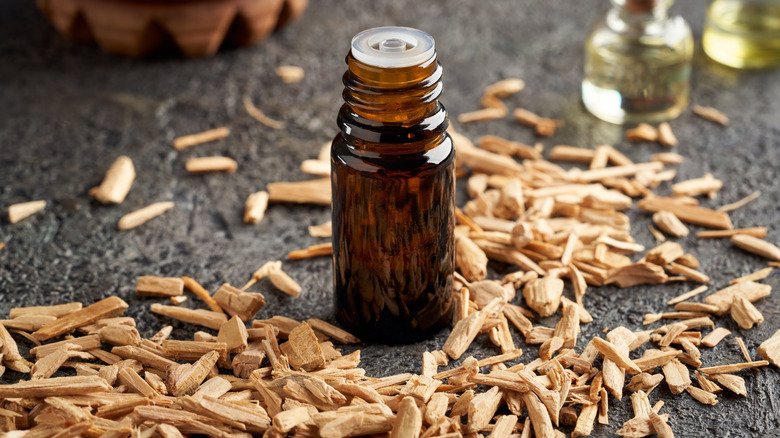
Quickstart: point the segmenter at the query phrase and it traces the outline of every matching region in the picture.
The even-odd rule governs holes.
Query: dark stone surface
[[[287,252],[321,241],[307,235],[306,227],[329,219],[328,208],[274,204],[261,224],[249,227],[241,222],[244,198],[272,181],[306,179],[297,169],[303,159],[315,156],[321,144],[333,137],[350,37],[365,28],[392,23],[422,28],[436,37],[440,59],[445,68],[445,104],[453,116],[475,108],[483,87],[503,77],[522,77],[528,88],[506,102],[568,122],[546,145],[569,144],[584,146],[611,143],[637,161],[662,150],[658,145],[625,143],[622,128],[597,121],[579,103],[583,38],[607,8],[607,1],[414,1],[314,0],[303,17],[255,48],[224,51],[214,58],[189,60],[171,56],[139,61],[103,54],[96,47],[75,45],[60,37],[27,0],[0,2],[0,205],[46,198],[48,209],[18,224],[0,224],[0,240],[8,244],[0,253],[0,316],[14,306],[50,304],[78,300],[88,303],[115,294],[131,303],[129,314],[137,318],[146,337],[171,321],[148,312],[152,299],[136,299],[133,288],[138,275],[191,275],[212,291],[225,281],[240,285],[266,260],[283,258]],[[780,242],[780,193],[774,184],[780,161],[780,71],[739,72],[715,64],[701,52],[700,41],[705,1],[684,1],[673,8],[689,20],[697,37],[692,102],[722,108],[732,119],[726,129],[686,113],[671,123],[681,143],[678,150],[690,159],[679,168],[679,180],[711,173],[727,182],[716,201],[702,200],[706,206],[720,206],[760,189],[762,198],[730,215],[737,226],[767,225],[771,242]],[[776,367],[740,373],[747,379],[748,398],[722,394],[716,407],[702,406],[686,394],[673,397],[664,386],[651,393],[651,401],[663,400],[676,436],[751,437],[780,436],[780,373]],[[666,310],[666,300],[695,286],[681,283],[668,286],[590,289],[585,303],[597,321],[584,328],[578,350],[588,338],[619,325],[640,330],[643,313]],[[333,321],[329,258],[285,263],[285,268],[304,288],[297,300],[283,295],[264,282],[258,286],[269,302],[259,316],[317,317]],[[765,260],[739,251],[722,240],[697,240],[694,234],[680,242],[701,260],[715,290],[734,278],[765,266]],[[374,377],[419,370],[422,351],[441,347],[446,331],[433,340],[407,346],[361,345],[364,368]],[[88,200],[87,189],[99,183],[109,164],[122,153],[133,157],[138,177],[126,201],[120,206],[99,206]],[[740,330],[728,316],[716,321],[743,338],[754,357],[757,345],[780,327],[780,297],[777,293],[757,303],[767,321],[751,331]],[[150,202],[174,200],[177,208],[141,228],[126,232],[116,231],[118,217]],[[225,154],[240,161],[237,174],[190,176],[183,167],[187,157]],[[508,119],[459,127],[471,138],[490,133],[530,143],[536,140],[528,129]],[[177,153],[170,145],[173,137],[227,124],[233,133],[226,139]],[[743,361],[732,335],[715,349],[703,349],[703,363],[713,365]],[[268,115],[286,121],[286,130],[269,130],[246,115],[240,102],[248,94]],[[621,402],[610,399],[610,425],[595,427],[594,436],[609,436],[632,414],[627,394]],[[284,86],[273,71],[280,64],[297,64],[306,70],[305,81]],[[634,233],[640,243],[652,247],[648,213],[631,211]],[[482,336],[468,353],[480,358],[499,352]],[[174,322],[174,337],[188,337],[193,328]],[[536,357],[536,347],[526,347],[517,336],[526,362]],[[778,290],[780,278],[776,273],[765,281]],[[494,265],[492,273],[503,273],[509,267]],[[3,378],[4,383],[19,377],[9,371]]]

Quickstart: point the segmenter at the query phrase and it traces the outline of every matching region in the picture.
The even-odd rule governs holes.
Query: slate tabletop
[[[584,38],[608,8],[608,1],[456,0],[417,1],[313,0],[303,16],[256,47],[224,50],[212,58],[192,59],[169,55],[136,61],[102,53],[96,46],[75,44],[58,35],[29,0],[0,1],[0,207],[29,200],[47,199],[47,209],[17,224],[0,223],[0,305],[4,317],[11,307],[81,301],[87,304],[114,294],[130,303],[128,314],[137,318],[142,335],[149,336],[172,320],[150,313],[149,305],[160,300],[136,298],[133,287],[139,275],[192,276],[213,292],[223,281],[240,286],[265,261],[283,259],[285,269],[304,289],[297,299],[280,293],[266,280],[257,285],[268,301],[257,317],[283,315],[299,319],[317,317],[333,322],[330,258],[299,261],[284,260],[288,251],[323,241],[309,236],[306,227],[329,220],[329,207],[273,203],[259,226],[241,223],[245,197],[272,182],[308,179],[298,167],[336,133],[335,118],[341,102],[341,77],[351,37],[362,29],[383,25],[407,25],[432,33],[445,72],[443,102],[452,116],[475,109],[484,86],[502,78],[517,77],[526,80],[527,89],[508,99],[506,104],[567,121],[554,137],[540,140],[546,146],[612,144],[637,162],[663,150],[659,145],[625,142],[623,127],[602,122],[587,113],[580,101]],[[716,200],[703,199],[702,204],[714,208],[760,190],[760,199],[730,214],[736,227],[767,225],[769,241],[780,242],[780,193],[775,182],[780,165],[780,70],[741,72],[716,64],[703,53],[700,44],[706,1],[688,0],[671,8],[690,22],[696,40],[691,102],[720,108],[732,119],[727,128],[694,116],[689,109],[671,124],[680,141],[677,151],[688,158],[678,169],[678,181],[710,173],[726,182]],[[651,401],[664,400],[676,437],[780,437],[780,369],[766,367],[740,373],[747,381],[748,397],[720,394],[716,407],[701,405],[685,393],[674,397],[663,384],[650,395]],[[590,288],[584,302],[596,321],[584,327],[577,349],[605,329],[621,325],[640,331],[644,313],[667,310],[666,300],[697,286],[689,282],[658,286]],[[711,291],[726,286],[729,280],[767,266],[765,260],[732,247],[726,239],[697,240],[696,228],[679,242],[702,262],[702,270],[712,278]],[[406,346],[362,345],[344,347],[345,353],[360,348],[363,366],[372,377],[419,371],[422,351],[441,348],[448,329],[430,340]],[[138,176],[123,205],[97,206],[86,193],[101,180],[110,163],[120,155],[131,156]],[[752,330],[741,330],[728,316],[715,321],[743,338],[754,359],[758,344],[780,328],[780,293],[756,302],[766,321]],[[471,139],[488,133],[531,144],[538,140],[529,129],[509,119],[458,126]],[[188,157],[223,154],[239,161],[237,173],[189,176],[183,165]],[[175,201],[175,209],[135,230],[119,232],[116,223],[123,214],[157,201]],[[170,145],[176,136],[229,125],[232,135],[222,140],[178,152]],[[596,425],[593,436],[610,436],[632,415],[628,394],[619,402],[610,397],[609,425]],[[714,349],[702,349],[704,366],[743,362],[733,335]],[[267,114],[286,123],[284,130],[267,129],[246,114],[241,102],[248,95]],[[631,209],[633,235],[648,248],[656,244],[647,230],[651,215]],[[273,69],[286,63],[303,67],[306,78],[298,84],[282,84]],[[467,353],[479,358],[500,353],[483,335]],[[537,356],[538,347],[527,346],[515,332],[525,363]],[[186,339],[194,327],[174,322],[174,337]],[[498,277],[513,268],[491,263],[491,275]],[[778,291],[780,276],[776,272],[764,281]],[[1,382],[8,383],[22,377],[7,371]],[[558,316],[539,322],[552,327]],[[202,305],[194,296],[185,305]],[[466,202],[461,185],[458,203]],[[668,183],[656,192],[670,193]]]

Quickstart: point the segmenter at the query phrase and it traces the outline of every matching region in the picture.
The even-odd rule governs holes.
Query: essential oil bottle
[[[702,38],[703,48],[706,54],[716,61],[731,67],[748,69],[769,67],[780,65],[780,0],[713,0],[708,7]]]
[[[334,139],[331,152],[334,282],[336,312],[340,322],[363,339],[395,344],[412,342],[427,337],[451,321],[454,250],[454,147],[446,131],[448,120],[445,110],[438,100],[442,90],[442,69],[437,60],[433,37],[419,30],[401,27],[382,27],[364,31],[355,36],[346,59],[348,69],[343,77],[345,102],[339,113],[337,121],[341,132]]]
[[[598,118],[613,123],[657,122],[676,118],[689,104],[689,87],[693,50],[693,41],[690,26],[679,16],[670,16],[668,12],[673,0],[611,0],[612,8],[608,11],[605,21],[598,25],[586,41],[584,75],[582,86],[582,97],[585,107]]]

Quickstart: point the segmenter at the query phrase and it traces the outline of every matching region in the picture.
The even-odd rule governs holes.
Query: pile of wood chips
[[[639,208],[653,213],[654,224],[670,237],[688,235],[687,223],[714,229],[700,232],[699,238],[730,237],[736,246],[778,262],[780,249],[765,240],[766,227],[734,229],[727,213],[758,196],[714,210],[699,206],[696,195],[714,196],[723,185],[711,175],[673,185],[674,197],[656,197],[651,190],[676,174],[664,167],[684,161],[678,153],[657,154],[650,163],[635,163],[609,145],[591,149],[560,145],[549,151],[550,160],[587,163],[588,169],[565,169],[542,158],[542,147],[525,145],[494,136],[483,136],[476,144],[452,131],[461,176],[470,168],[467,187],[471,199],[457,212],[455,309],[452,332],[440,350],[423,353],[420,372],[373,378],[359,367],[360,350],[344,355],[333,345],[359,343],[360,339],[322,320],[296,321],[282,316],[254,319],[265,303],[264,295],[246,290],[267,276],[277,288],[296,297],[302,288],[282,270],[279,260],[262,265],[241,290],[225,283],[212,295],[191,278],[140,277],[136,287],[138,295],[171,300],[174,305],[151,304],[153,312],[213,330],[196,332],[192,340],[171,340],[172,326],[165,327],[149,339],[142,339],[132,318],[120,316],[129,305],[114,296],[84,307],[79,303],[12,309],[8,320],[0,321],[2,366],[30,376],[30,380],[0,387],[0,428],[9,437],[174,437],[197,434],[219,437],[343,437],[369,435],[397,437],[560,437],[559,426],[573,427],[572,437],[590,435],[595,423],[608,424],[609,395],[619,401],[628,393],[635,415],[617,431],[623,437],[674,436],[661,401],[650,403],[651,392],[662,383],[674,394],[687,393],[701,403],[715,405],[722,389],[747,396],[741,370],[780,364],[780,329],[757,348],[762,360],[755,360],[738,336],[746,362],[710,367],[700,348],[711,348],[731,333],[714,322],[727,314],[745,330],[763,322],[763,316],[754,303],[771,293],[771,286],[759,282],[773,271],[770,265],[696,301],[690,300],[707,290],[706,284],[669,301],[675,310],[645,315],[645,324],[666,323],[653,329],[633,331],[625,327],[614,328],[601,337],[578,341],[580,326],[593,320],[586,307],[587,288],[611,283],[620,287],[678,281],[711,282],[694,256],[651,226],[659,245],[647,251],[633,239],[627,211],[640,196]],[[260,222],[269,201],[330,204],[329,178],[299,182],[278,182],[247,200],[247,222]],[[508,80],[490,86],[481,101],[488,111],[465,117],[464,121],[486,120],[509,114],[501,99],[524,88],[521,80]],[[501,353],[481,359],[467,356],[454,366],[480,334],[486,334]],[[501,280],[486,279],[488,259],[519,267]],[[304,172],[328,177],[327,147],[318,159],[303,162]],[[521,363],[522,350],[513,342],[515,329],[524,337],[526,346],[539,345],[538,358]],[[291,260],[331,254],[329,243],[291,252]],[[211,310],[182,308],[185,288],[195,293]],[[529,116],[522,111],[524,123],[538,122],[544,136],[560,122]],[[23,358],[11,332],[37,345]],[[332,229],[329,223],[309,228],[312,236],[329,237]],[[535,318],[561,315],[553,328],[534,323]],[[75,377],[51,377],[62,368],[75,370]],[[572,299],[563,296],[568,281]],[[644,252],[636,262],[628,256]]]

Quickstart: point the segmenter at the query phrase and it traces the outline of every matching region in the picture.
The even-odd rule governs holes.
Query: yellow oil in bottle
[[[723,64],[736,68],[752,69],[780,65],[780,1],[752,1],[716,0],[709,5],[702,37],[704,52],[713,59]]]
[[[607,14],[605,21],[596,26],[586,42],[582,99],[586,108],[598,118],[613,123],[657,122],[676,118],[689,104],[689,89],[693,44],[690,28],[680,16],[667,14],[672,0],[612,0],[613,7]]]

